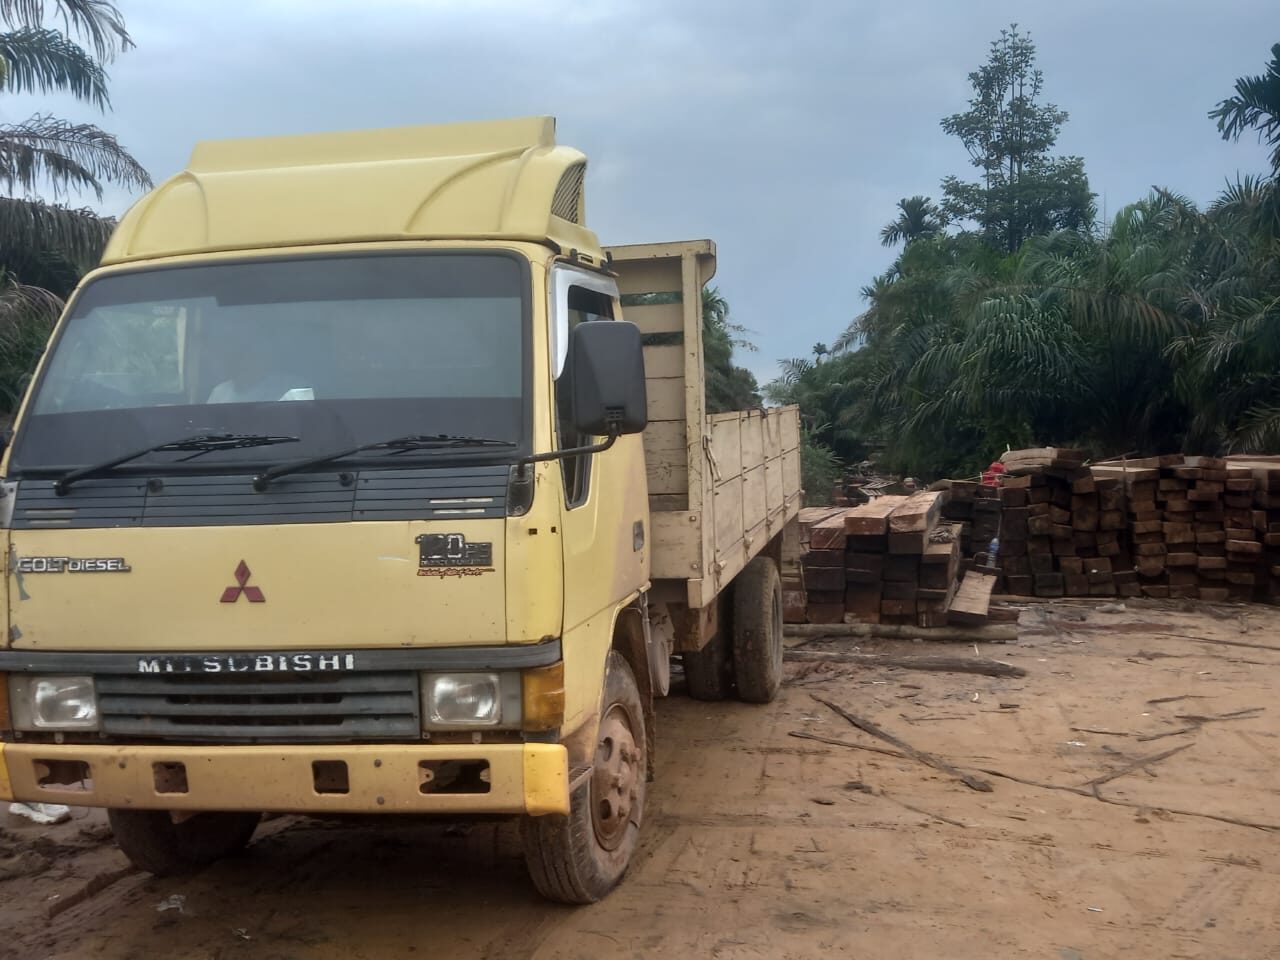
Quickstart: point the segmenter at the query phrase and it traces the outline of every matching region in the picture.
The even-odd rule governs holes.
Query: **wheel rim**
[[[631,719],[622,705],[614,704],[601,721],[591,784],[591,807],[593,827],[598,841],[604,849],[615,850],[624,839],[636,806],[641,760],[640,750],[632,730]]]

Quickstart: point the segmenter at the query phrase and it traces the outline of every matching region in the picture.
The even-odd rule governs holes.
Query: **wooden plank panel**
[[[766,520],[767,513],[766,492],[766,475],[765,468],[763,464],[743,472],[742,494],[743,504],[742,508],[743,530],[751,530]]]
[[[701,563],[701,524],[697,523],[695,515],[684,512],[656,512],[651,515],[651,535],[653,540],[651,556],[651,578],[656,579],[684,579],[698,576]]]
[[[741,439],[741,417],[738,413],[714,415],[708,418],[711,434],[711,453],[714,460],[713,482],[719,485],[740,476],[742,464]]]
[[[783,491],[783,458],[779,456],[767,461],[765,465],[766,477],[766,503],[770,515],[784,506],[785,502]]]
[[[649,495],[678,494],[686,493],[688,480],[686,436],[686,429],[683,421],[650,421],[643,434]]]
[[[742,418],[741,430],[742,436],[742,450],[741,455],[742,469],[745,471],[763,463],[765,459],[764,434],[764,418],[754,413],[745,413]]]
[[[685,392],[683,379],[663,378],[647,380],[647,413],[649,421],[666,421],[685,420]]]
[[[715,588],[717,594],[725,589],[741,571],[747,562],[747,553],[741,540],[729,545],[725,552],[717,557],[717,564],[721,565],[715,576]]]
[[[624,294],[653,293],[677,293],[681,291],[681,256],[631,260],[614,259],[611,267],[618,275],[617,281],[620,293]]]
[[[772,413],[780,419],[782,445],[784,450],[798,449],[800,442],[800,434],[798,409],[795,405],[777,409]]]
[[[684,346],[678,344],[674,345],[648,345],[643,348],[644,362],[647,381],[657,378],[683,378],[685,373],[685,365]]]
[[[644,334],[655,333],[682,333],[684,329],[684,319],[682,303],[664,304],[636,305],[623,308],[624,319],[635,324]]]
[[[766,460],[780,456],[783,450],[782,435],[782,418],[777,410],[769,410],[763,420],[762,425],[763,431],[764,453]]]
[[[782,457],[783,471],[782,478],[784,494],[788,500],[798,496],[801,488],[800,457],[798,450],[790,450]]]
[[[722,482],[714,491],[714,530],[713,553],[718,559],[733,545],[741,541],[744,529],[742,505],[742,481],[739,476]]]

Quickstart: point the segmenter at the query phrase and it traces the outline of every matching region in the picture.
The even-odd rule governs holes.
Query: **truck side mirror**
[[[647,424],[647,397],[641,335],[639,329],[629,321],[601,321],[580,322],[573,330],[569,340],[566,366],[570,377],[570,419],[580,433],[593,436],[617,436],[642,432]]]

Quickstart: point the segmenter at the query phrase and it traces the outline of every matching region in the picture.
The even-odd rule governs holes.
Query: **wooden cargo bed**
[[[644,335],[649,423],[644,435],[652,526],[652,580],[683,583],[686,604],[693,609],[707,608],[749,561],[779,536],[800,509],[799,414],[797,407],[706,414],[700,292],[715,272],[715,244],[705,241],[608,247],[622,296],[624,318],[638,325]]]

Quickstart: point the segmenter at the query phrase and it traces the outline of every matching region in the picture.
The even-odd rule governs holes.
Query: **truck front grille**
[[[165,740],[276,743],[300,741],[415,740],[420,738],[418,673],[405,671],[317,675],[100,675],[95,679],[103,733],[108,736]]]

